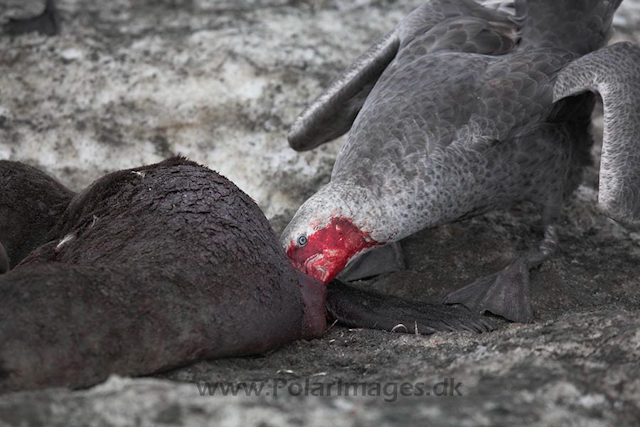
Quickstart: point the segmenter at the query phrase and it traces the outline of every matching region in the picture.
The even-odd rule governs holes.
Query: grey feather
[[[471,0],[433,0],[415,10],[361,56],[312,103],[308,106],[292,125],[288,138],[291,147],[299,151],[309,150],[342,135],[348,131],[378,79],[400,50],[408,54],[418,54],[443,50],[449,50],[497,54],[506,52],[514,46],[516,38],[515,25],[505,13],[486,9]],[[466,21],[455,18],[467,17]],[[419,38],[419,43],[412,43]],[[434,28],[443,22],[444,25]]]
[[[518,14],[517,13],[514,1],[496,0],[481,0],[479,3],[483,5],[484,7],[502,12],[514,17]]]
[[[599,48],[604,45],[610,36],[612,19],[615,11],[623,0],[516,0],[516,8],[519,14],[523,16],[522,37],[522,46],[527,49],[539,47],[554,48],[560,48],[583,55]]]
[[[602,96],[604,105],[604,137],[600,170],[599,203],[610,217],[620,221],[640,221],[640,47],[625,41],[599,50],[572,62],[564,68],[558,77],[554,89],[554,100],[558,101],[566,97],[589,91],[596,91]]]
[[[600,201],[611,216],[620,220],[640,220],[640,121],[640,48],[627,44],[605,48],[614,13],[621,0],[515,0],[515,17],[465,0],[431,1],[408,15],[391,33],[398,41],[398,50],[366,95],[336,161],[330,183],[304,203],[284,232],[281,240],[286,247],[301,233],[310,238],[335,218],[347,219],[379,244],[396,241],[422,229],[460,220],[524,200],[532,201],[543,209],[545,221],[557,221],[563,200],[579,186],[585,166],[589,163],[592,140],[590,128],[596,90],[603,96],[605,108],[605,132]],[[315,112],[305,114],[304,128],[313,129],[314,136],[332,134],[319,128],[322,117],[339,116],[346,101],[325,93],[315,104]],[[355,75],[340,78],[329,92],[351,85],[361,86],[364,80]],[[339,242],[324,242],[336,246]]]
[[[380,75],[395,56],[400,42],[395,32],[390,32],[364,54],[346,71],[314,102],[296,119],[291,128],[288,138],[291,147],[299,151],[310,150],[324,143],[340,136],[348,131],[371,89]]]

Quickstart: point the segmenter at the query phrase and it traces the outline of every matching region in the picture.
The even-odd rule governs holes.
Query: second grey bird
[[[599,203],[608,216],[621,221],[640,220],[640,47],[624,42],[606,47],[613,15],[622,0],[549,0],[497,2],[500,7],[492,9],[468,0],[432,0],[412,12],[340,76],[294,123],[288,140],[295,150],[308,150],[350,131],[334,167],[330,183],[303,204],[280,238],[294,267],[328,283],[360,255],[421,230],[476,215],[526,199],[540,205],[546,232],[537,252],[523,255],[502,271],[478,280],[447,297],[446,302],[461,303],[478,312],[488,311],[515,321],[527,322],[533,319],[529,294],[529,271],[553,254],[558,244],[556,226],[564,201],[580,184],[584,167],[589,164],[592,139],[589,130],[596,94],[604,101],[604,138],[600,176]]]

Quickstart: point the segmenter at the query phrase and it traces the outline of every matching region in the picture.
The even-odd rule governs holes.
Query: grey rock
[[[548,321],[526,326],[512,325],[494,333],[475,335],[469,333],[437,334],[428,338],[371,331],[351,331],[340,328],[332,330],[325,339],[293,344],[264,358],[232,359],[201,363],[170,374],[164,379],[124,379],[115,377],[91,390],[75,392],[56,390],[8,395],[0,399],[0,423],[59,426],[78,425],[129,426],[134,419],[140,425],[200,425],[223,426],[246,425],[332,425],[337,426],[370,425],[485,426],[520,425],[581,426],[634,425],[640,415],[640,365],[639,311],[610,310],[582,310]],[[312,384],[363,382],[387,387],[380,397],[295,396],[306,379]],[[394,384],[423,382],[432,386],[452,377],[462,396],[394,397]],[[252,381],[265,386],[262,396],[230,396],[201,394],[197,384],[185,381],[207,381],[237,384]],[[272,396],[277,385],[278,395]]]
[[[440,333],[427,337],[333,327],[323,340],[297,342],[263,357],[207,361],[153,378],[114,378],[92,389],[80,391],[54,390],[0,396],[0,425],[273,425],[366,425],[489,426],[513,425],[570,426],[634,426],[640,416],[640,226],[623,226],[607,218],[596,207],[597,170],[594,166],[566,210],[559,232],[562,244],[560,255],[531,274],[535,324],[527,325],[505,324],[492,334]],[[299,205],[327,181],[340,141],[301,155],[290,150],[284,136],[296,114],[352,60],[422,0],[332,0],[144,1],[122,0],[107,2],[60,0],[62,34],[51,39],[36,35],[0,39],[0,158],[26,161],[48,171],[76,190],[109,171],[151,163],[175,153],[182,153],[225,174],[259,202],[277,230],[281,230]],[[438,301],[448,292],[504,266],[542,234],[537,211],[525,204],[470,220],[419,233],[403,241],[408,269],[359,284],[364,288],[419,300]],[[432,385],[447,378],[461,382],[462,397],[400,397],[396,398],[328,396],[298,397],[282,388],[277,396],[201,396],[195,382],[264,381],[268,390],[273,384],[350,382],[392,384],[424,382]],[[619,28],[614,40],[640,40],[640,1],[625,0],[615,20]],[[40,13],[38,4],[11,1],[0,7],[0,20]],[[601,119],[597,116],[595,135],[601,137]]]
[[[71,189],[81,189],[106,172],[152,163],[179,153],[221,172],[254,198],[270,219],[281,215],[280,229],[299,204],[327,180],[340,143],[300,156],[289,148],[285,138],[289,125],[308,100],[389,26],[388,20],[397,21],[420,1],[408,1],[392,6],[388,2],[314,1],[226,1],[200,0],[159,2],[126,0],[103,2],[60,0],[59,5],[62,34],[49,39],[33,34],[13,39],[1,36],[0,47],[0,158],[25,161],[49,171]],[[0,8],[0,23],[11,17],[24,17],[37,13],[38,5],[16,3]],[[358,21],[357,27],[346,32],[349,23]]]

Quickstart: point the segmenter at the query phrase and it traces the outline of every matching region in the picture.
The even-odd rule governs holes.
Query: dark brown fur
[[[32,251],[45,241],[46,236],[56,223],[69,204],[74,194],[52,178],[34,167],[22,163],[0,160],[0,243],[3,244],[8,254],[10,267],[14,267]]]
[[[200,359],[263,352],[303,336],[303,304],[297,277],[264,216],[252,200],[221,175],[184,159],[174,158],[158,164],[109,174],[76,196],[47,235],[46,241],[13,270],[0,277],[0,392],[54,386],[85,387],[105,379],[109,374],[142,375],[182,365]],[[26,188],[39,187],[41,191],[22,196],[22,202],[10,206],[14,215],[26,215],[35,202],[31,200],[46,188],[67,195],[54,180],[42,179],[41,173],[17,163],[2,162]],[[28,237],[32,221],[15,230],[7,247],[10,259],[18,258],[22,246],[15,246],[16,237]],[[75,236],[61,245],[64,236]]]

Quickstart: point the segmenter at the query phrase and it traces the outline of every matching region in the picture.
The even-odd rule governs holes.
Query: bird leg
[[[359,280],[380,275],[405,270],[404,258],[400,244],[397,241],[381,247],[376,248],[365,253],[356,258],[346,266],[338,276],[338,279],[348,282]]]
[[[447,295],[443,302],[447,304],[461,304],[473,311],[481,313],[489,312],[503,317],[510,321],[522,323],[529,323],[533,321],[533,314],[531,303],[529,271],[540,266],[546,260],[556,253],[558,246],[557,230],[555,225],[547,225],[545,231],[545,236],[537,251],[533,254],[521,256],[514,262],[501,271],[479,279],[468,285]]]

